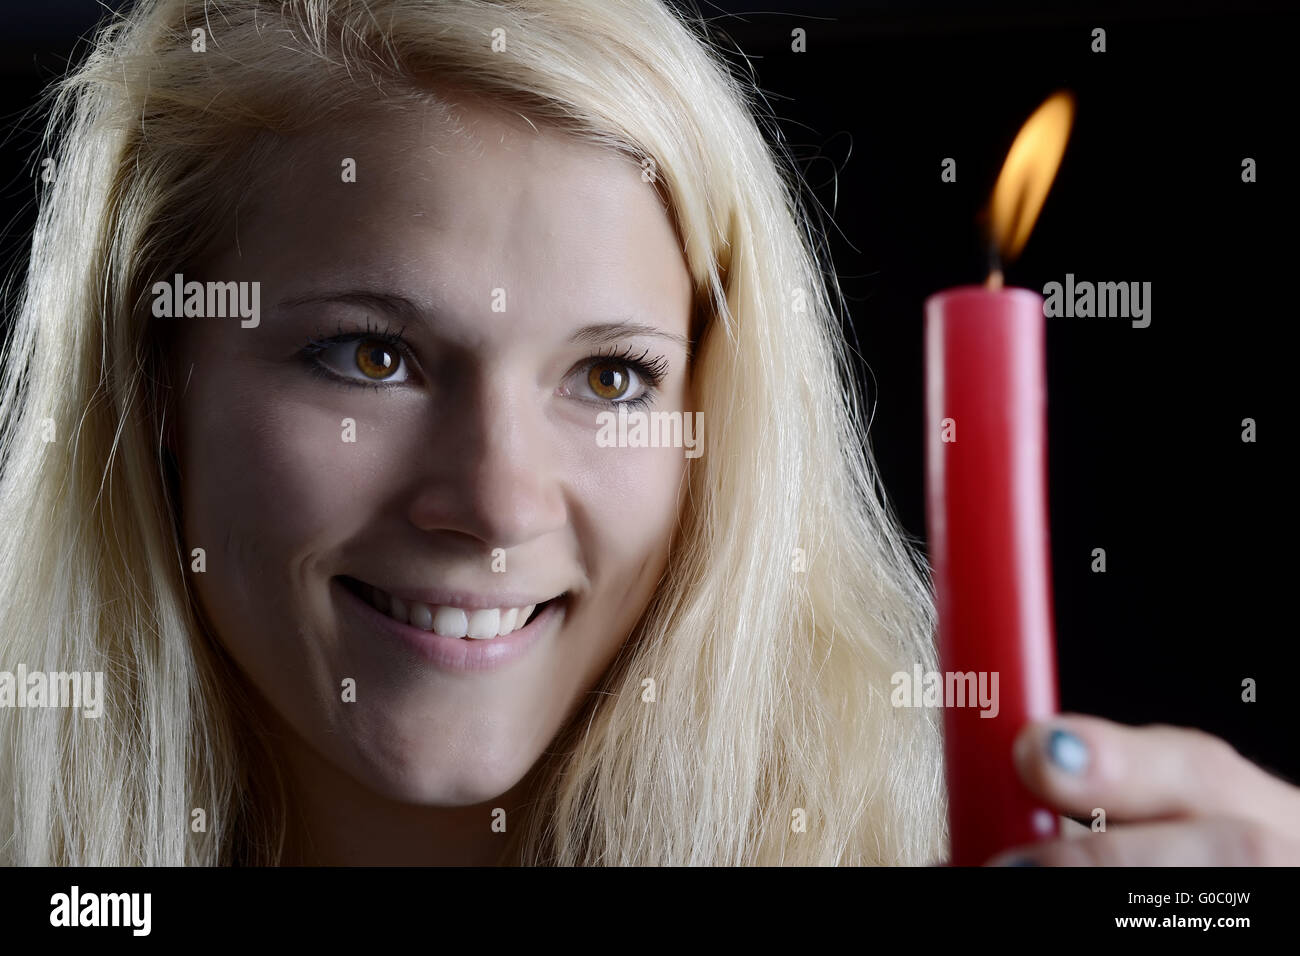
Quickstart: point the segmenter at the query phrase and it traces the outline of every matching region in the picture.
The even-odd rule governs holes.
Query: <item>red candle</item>
[[[992,274],[988,285],[957,288],[933,295],[925,302],[927,515],[938,611],[939,659],[945,689],[966,674],[965,685],[997,688],[993,707],[980,700],[943,700],[952,865],[979,865],[1008,847],[1056,835],[1057,815],[1029,792],[1013,767],[1012,744],[1025,723],[1057,712],[1057,694],[1046,487],[1046,404],[1043,299],[1035,291],[1001,287],[1001,271]],[[1072,98],[1058,93],[1034,114],[1016,139],[995,189],[992,212],[993,234],[1005,261],[1013,258],[1025,242],[1059,164],[1072,116]]]
[[[988,687],[997,689],[996,709],[968,704],[944,707],[946,758],[953,865],[979,865],[1009,846],[1056,834],[1056,818],[1021,783],[1012,764],[1012,741],[1026,721],[1055,713],[1057,700],[1045,482],[1046,461],[1043,298],[1034,291],[971,286],[938,293],[925,302],[928,518],[939,618],[941,674],[985,673]]]

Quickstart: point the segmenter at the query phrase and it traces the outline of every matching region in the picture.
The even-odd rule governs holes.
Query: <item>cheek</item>
[[[585,513],[592,524],[589,530],[604,552],[632,557],[652,551],[676,524],[678,492],[684,477],[686,463],[681,448],[595,448],[587,452],[583,471],[575,485]]]
[[[681,448],[652,449],[602,448],[587,452],[585,469],[574,483],[574,507],[571,513],[589,589],[574,605],[567,636],[571,649],[566,661],[555,662],[563,670],[553,676],[559,686],[571,686],[574,700],[600,680],[632,633],[653,597],[668,558],[673,533],[678,521],[679,493],[686,467]]]
[[[341,417],[321,409],[300,404],[265,400],[255,403],[233,404],[231,413],[205,415],[187,430],[185,484],[186,527],[208,541],[241,534],[240,544],[257,552],[291,556],[324,539],[358,516],[348,511],[349,504],[366,498],[360,492],[370,471],[359,442],[345,442]]]
[[[186,549],[205,548],[207,571],[191,576],[198,596],[226,646],[253,675],[289,665],[294,656],[295,634],[304,622],[323,620],[328,613],[327,577],[314,572],[336,552],[337,545],[370,519],[364,504],[378,500],[381,491],[368,486],[381,472],[366,455],[366,421],[358,419],[355,442],[345,441],[344,412],[295,399],[291,390],[215,377],[198,385],[183,421],[182,467]]]
[[[577,530],[592,586],[593,611],[599,613],[607,625],[618,624],[617,630],[631,628],[649,600],[665,563],[678,518],[680,500],[679,493],[685,478],[686,463],[681,448],[608,448],[589,455],[589,464],[575,490],[581,503]]]

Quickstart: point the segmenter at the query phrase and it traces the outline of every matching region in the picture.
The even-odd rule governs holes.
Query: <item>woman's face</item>
[[[676,523],[686,460],[682,447],[601,447],[597,415],[629,400],[645,411],[686,410],[691,283],[668,213],[635,162],[473,107],[463,132],[451,133],[426,114],[343,123],[289,144],[243,210],[227,249],[186,280],[260,282],[259,324],[232,318],[181,318],[173,372],[181,396],[178,439],[186,549],[204,548],[206,569],[190,577],[208,621],[293,742],[387,798],[428,805],[464,806],[492,799],[520,781],[608,666],[652,597]],[[534,604],[542,611],[528,627],[503,637]]]

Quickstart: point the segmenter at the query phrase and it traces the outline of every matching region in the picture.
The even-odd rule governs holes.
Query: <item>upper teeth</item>
[[[496,608],[469,610],[448,606],[434,606],[418,602],[401,600],[377,588],[371,588],[372,603],[378,609],[394,619],[442,636],[455,638],[488,639],[509,634],[523,627],[535,609],[537,604],[520,607]]]

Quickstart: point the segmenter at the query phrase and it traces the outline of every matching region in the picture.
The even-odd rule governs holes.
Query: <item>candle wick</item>
[[[991,237],[987,247],[988,255],[988,275],[986,281],[986,288],[992,291],[1000,290],[1003,286],[1004,280],[1003,276],[1001,251],[996,241]]]

